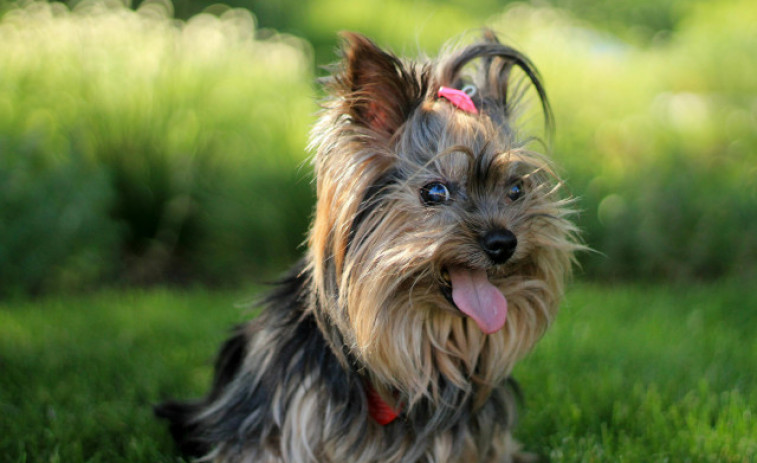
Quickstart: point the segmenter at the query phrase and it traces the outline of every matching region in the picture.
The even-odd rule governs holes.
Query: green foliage
[[[60,3],[1,3],[0,48],[0,205],[0,295],[89,286],[101,282],[205,281],[233,284],[258,273],[274,273],[299,255],[314,201],[305,152],[307,131],[314,118],[313,63],[333,61],[337,29],[359,29],[402,54],[435,53],[444,41],[486,22],[529,55],[543,72],[558,120],[554,154],[570,191],[578,197],[586,243],[598,251],[580,257],[586,277],[639,279],[711,279],[731,274],[757,275],[757,87],[755,63],[757,7],[745,0],[717,2],[629,2],[554,1],[572,11],[492,1],[368,1],[348,4],[330,0],[251,2],[262,24],[304,36],[309,42],[259,28],[250,12],[215,5],[185,21],[171,19],[172,4],[161,0],[144,1],[134,12],[119,3],[84,0],[72,10]],[[201,10],[181,2],[176,10],[183,15]]]
[[[243,10],[227,10],[218,17],[202,14],[183,24],[172,21],[159,3],[146,4],[137,12],[99,2],[80,3],[74,12],[59,4],[34,3],[8,12],[0,24],[3,47],[0,53],[0,135],[2,154],[0,176],[14,181],[0,186],[6,193],[1,217],[9,224],[0,240],[0,250],[14,259],[1,261],[0,270],[15,276],[2,284],[6,291],[34,289],[57,275],[40,275],[43,267],[60,270],[74,287],[99,279],[90,264],[81,272],[82,254],[95,255],[105,269],[134,282],[204,277],[233,283],[242,270],[261,270],[294,259],[308,221],[312,194],[305,176],[297,170],[304,157],[308,115],[314,109],[307,46],[292,37],[254,38],[254,18]],[[19,268],[19,260],[34,262]],[[34,230],[27,230],[27,222],[33,220]],[[241,254],[252,247],[261,251]]]
[[[757,9],[751,1],[703,4],[691,9],[669,41],[649,47],[635,47],[606,34],[601,34],[564,13],[546,9],[518,8],[509,11],[496,24],[515,24],[510,33],[519,38],[543,72],[554,103],[558,129],[555,156],[565,168],[569,186],[578,197],[584,213],[581,219],[588,244],[602,253],[583,256],[584,268],[590,276],[637,278],[711,278],[730,273],[754,274],[757,257],[757,120],[757,81],[749,77],[756,70],[751,58],[757,50],[757,34],[753,33]],[[714,27],[718,23],[728,23],[728,28]]]
[[[621,285],[615,286],[581,285],[569,291],[562,313],[532,354],[516,367],[515,375],[524,390],[525,402],[516,434],[527,449],[549,456],[553,462],[602,461],[635,461],[748,462],[757,458],[757,374],[753,368],[757,359],[757,317],[751,307],[757,306],[756,294],[738,281],[706,285],[660,286]],[[249,299],[249,291],[228,292],[143,290],[121,292],[110,291],[79,297],[48,297],[35,302],[0,302],[0,452],[4,461],[123,462],[177,461],[166,426],[152,416],[151,406],[163,399],[199,397],[209,386],[213,356],[230,326],[255,314],[233,305]]]
[[[54,151],[61,158],[53,159],[50,155],[50,148],[43,146],[45,136],[36,131],[42,127],[30,127],[28,134],[12,138],[0,136],[0,150],[15,156],[0,155],[0,256],[0,297],[16,293],[33,293],[84,286],[112,273],[115,257],[112,251],[117,244],[118,226],[107,216],[112,192],[102,169],[84,162],[64,144]],[[44,120],[45,115],[36,115]]]
[[[525,2],[517,0],[417,0],[410,2],[391,0],[363,0],[356,2],[345,0],[226,0],[226,4],[255,11],[261,27],[274,29],[308,38],[315,50],[317,64],[325,64],[333,61],[333,50],[337,42],[334,33],[339,30],[357,30],[395,47],[397,51],[415,52],[416,44],[433,53],[446,40],[472,28],[478,28],[497,12],[515,4],[526,3],[565,10],[591,22],[592,27],[615,34],[633,42],[646,43],[662,40],[674,30],[680,20],[694,4],[703,0],[616,0],[609,2],[593,0],[545,0]],[[206,9],[211,2],[204,0],[173,0],[177,17],[188,18]]]

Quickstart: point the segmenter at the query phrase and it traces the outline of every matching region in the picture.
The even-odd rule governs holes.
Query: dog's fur
[[[518,132],[516,120],[525,91],[534,88],[549,126],[552,118],[539,74],[527,57],[502,44],[487,30],[482,41],[444,53],[436,60],[403,61],[358,34],[344,34],[343,59],[326,83],[329,96],[311,136],[318,198],[306,256],[264,301],[265,311],[256,319],[238,327],[217,358],[214,384],[207,398],[195,403],[169,402],[158,407],[158,415],[171,419],[171,430],[185,454],[222,462],[513,462],[519,449],[509,434],[514,423],[517,388],[509,377],[513,364],[536,343],[555,316],[577,247],[576,229],[570,221],[571,201],[560,193],[561,184],[545,156],[526,148],[533,139]],[[457,308],[447,276],[453,267],[482,272],[510,303],[504,327],[490,335]],[[480,114],[470,114],[437,97],[439,86],[460,88],[467,83],[476,85],[473,100]],[[505,230],[518,240],[508,259],[494,259],[481,240],[492,230]],[[371,391],[402,412],[397,419],[382,427],[369,414]],[[439,203],[423,202],[422,191],[436,181],[448,187],[449,199]]]

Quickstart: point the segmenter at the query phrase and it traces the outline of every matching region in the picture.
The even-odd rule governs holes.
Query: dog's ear
[[[344,110],[356,124],[366,127],[381,135],[390,136],[404,123],[412,110],[419,103],[422,93],[421,85],[414,76],[412,70],[408,69],[397,57],[384,51],[367,38],[357,33],[343,32],[343,58],[340,71],[334,76],[334,84],[345,106]]]

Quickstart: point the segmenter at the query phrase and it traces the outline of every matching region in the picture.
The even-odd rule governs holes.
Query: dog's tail
[[[157,417],[169,420],[170,432],[178,446],[180,451],[184,456],[196,458],[206,456],[212,449],[206,434],[208,430],[204,424],[197,418],[207,407],[211,403],[218,398],[237,373],[244,357],[247,339],[244,333],[244,326],[240,325],[234,329],[234,335],[224,343],[215,363],[215,372],[212,390],[205,399],[192,402],[167,401],[154,407],[154,412]]]
[[[169,420],[169,430],[182,455],[193,458],[198,458],[207,454],[210,450],[206,442],[200,438],[200,433],[199,424],[194,420],[202,406],[202,402],[195,403],[172,401],[168,401],[157,405],[153,408],[155,415],[160,418]]]

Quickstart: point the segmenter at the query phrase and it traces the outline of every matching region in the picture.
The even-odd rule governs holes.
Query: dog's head
[[[523,54],[498,42],[493,33],[485,32],[483,41],[443,53],[438,59],[415,62],[401,60],[358,34],[344,34],[343,59],[327,82],[328,96],[321,116],[312,133],[318,200],[310,241],[310,259],[319,321],[337,351],[351,357],[378,383],[402,391],[411,403],[422,396],[434,396],[439,374],[462,390],[472,390],[474,382],[484,390],[505,379],[515,361],[541,336],[555,314],[577,245],[575,226],[570,222],[571,202],[560,193],[561,182],[545,156],[529,148],[534,138],[520,131],[517,119],[525,96],[532,90],[540,103],[547,126],[551,126],[551,114],[537,69]]]

